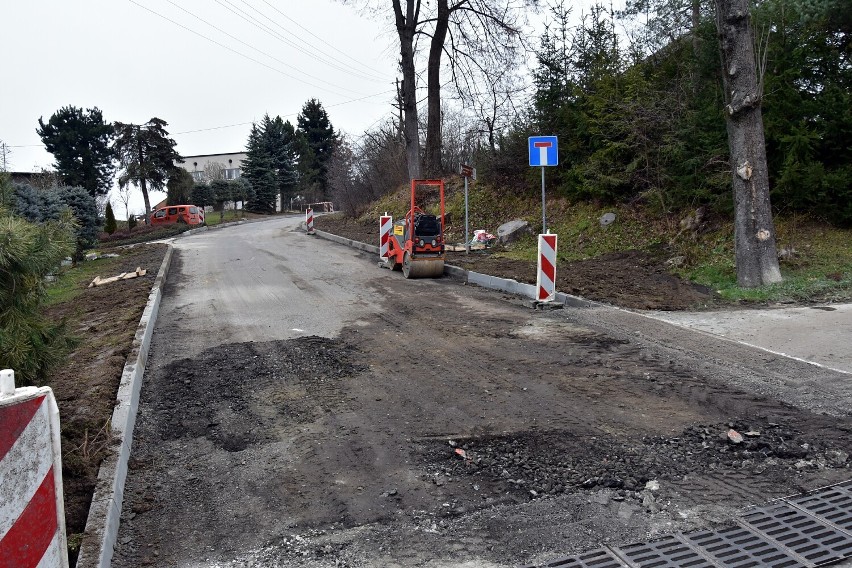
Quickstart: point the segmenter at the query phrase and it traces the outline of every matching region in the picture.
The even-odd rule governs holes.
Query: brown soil
[[[711,289],[681,279],[668,271],[662,259],[642,251],[633,250],[604,255],[596,258],[579,261],[557,260],[556,287],[558,291],[597,301],[628,308],[667,310],[683,310],[707,307],[714,299]],[[497,247],[481,251],[472,251],[469,256],[463,252],[447,252],[447,262],[472,271],[531,284],[536,283],[536,263],[500,257]],[[375,246],[379,239],[377,224],[367,224],[338,216],[322,216],[315,219],[315,228]]]
[[[62,435],[63,475],[67,532],[73,565],[86,521],[99,467],[110,441],[109,425],[123,368],[131,348],[140,318],[167,249],[166,245],[141,245],[112,251],[119,254],[119,258],[94,261],[103,264],[103,272],[97,273],[104,278],[140,268],[148,270],[145,276],[91,288],[85,282],[72,301],[50,307],[46,312],[51,319],[67,319],[69,330],[79,341],[79,345],[70,355],[67,362],[55,371],[45,383],[53,389],[59,406]]]

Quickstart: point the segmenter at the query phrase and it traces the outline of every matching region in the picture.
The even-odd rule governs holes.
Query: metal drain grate
[[[750,568],[755,567],[778,568],[798,567],[802,565],[801,560],[786,552],[780,547],[745,528],[740,526],[736,526],[716,531],[701,531],[682,535],[692,544],[722,566],[733,568]]]
[[[598,549],[581,554],[554,560],[538,568],[787,568],[817,566],[852,557],[852,481],[812,493],[788,498],[780,502],[753,510],[742,516],[740,525],[714,531],[704,531],[668,536],[652,542]],[[536,568],[531,565],[521,568]]]
[[[544,565],[545,568],[623,568],[626,566],[615,557],[612,553],[605,549],[600,549],[574,556],[558,559]]]
[[[744,523],[784,546],[790,549],[810,562],[819,564],[844,558],[852,553],[852,537],[785,503],[780,503],[756,509],[741,518]]]
[[[614,549],[633,565],[642,568],[715,568],[714,564],[709,561],[675,536],[669,536],[662,539],[648,543],[641,543]]]
[[[852,487],[839,486],[826,489],[816,493],[785,499],[790,503],[828,521],[834,525],[852,533],[852,491]]]

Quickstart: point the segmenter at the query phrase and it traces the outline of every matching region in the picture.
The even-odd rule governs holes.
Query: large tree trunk
[[[403,16],[400,0],[393,0],[397,31],[400,40],[401,67],[403,76],[402,91],[402,102],[404,114],[404,130],[409,177],[413,179],[421,178],[419,129],[417,112],[416,83],[413,40],[419,15],[420,0],[406,0],[406,12]]]
[[[143,175],[140,179],[140,188],[142,192],[145,208],[145,215],[146,223],[150,224],[151,211],[149,195],[148,196],[147,181]],[[141,138],[139,135],[137,142],[138,145],[140,173],[145,171],[143,148]]]
[[[722,57],[723,77],[727,103],[725,112],[731,159],[735,208],[735,253],[738,286],[755,287],[781,281],[770,201],[765,145],[761,108],[762,89],[757,77],[753,38],[750,22],[749,0],[716,0],[716,19]]]
[[[450,10],[448,4],[448,0],[437,0],[437,16],[434,32],[431,41],[427,72],[427,91],[428,95],[427,110],[426,154],[425,158],[427,175],[435,177],[442,173],[441,162],[441,148],[442,144],[441,127],[441,117],[440,82],[441,60],[445,39],[448,31]]]

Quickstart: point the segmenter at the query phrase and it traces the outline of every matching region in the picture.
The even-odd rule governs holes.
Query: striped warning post
[[[14,372],[4,369],[0,374],[0,568],[68,568],[62,487],[58,408],[50,388],[37,387],[14,388]]]
[[[536,295],[536,300],[543,302],[554,301],[556,292],[555,285],[557,239],[557,234],[540,234],[538,242],[538,259]]]
[[[313,209],[309,207],[306,211],[306,220],[307,234],[311,235],[315,234],[314,227],[314,222]]]
[[[387,215],[380,216],[380,258],[383,259],[388,257],[389,247],[388,242],[393,225],[393,217],[386,214]]]

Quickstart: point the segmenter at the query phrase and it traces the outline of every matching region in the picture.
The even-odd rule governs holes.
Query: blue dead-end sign
[[[529,166],[558,166],[558,149],[557,136],[533,136],[529,138]]]

